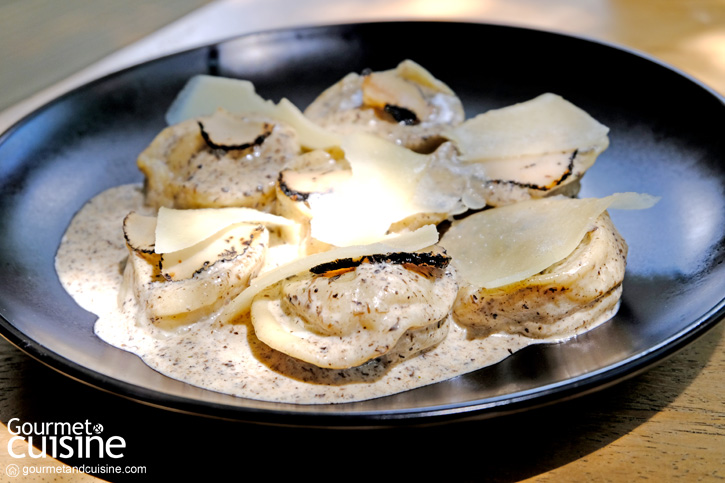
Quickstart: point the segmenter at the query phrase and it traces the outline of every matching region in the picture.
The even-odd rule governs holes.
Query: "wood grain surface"
[[[8,454],[29,450],[21,441],[12,442],[7,426],[12,417],[25,421],[102,421],[108,434],[121,434],[128,442],[122,465],[145,466],[146,474],[123,478],[98,475],[104,481],[219,480],[232,471],[237,481],[257,479],[262,471],[265,478],[307,477],[354,481],[397,478],[426,481],[575,481],[614,482],[723,481],[725,477],[725,327],[723,323],[658,365],[615,386],[566,402],[494,420],[466,422],[431,427],[357,431],[339,430],[307,430],[260,426],[200,418],[143,405],[85,386],[46,367],[1,339],[0,343],[0,481],[96,481],[93,476],[49,472],[48,467],[66,471],[80,461],[24,458],[21,464],[45,472],[12,478],[3,471],[19,462]],[[712,0],[662,0],[502,1],[479,2],[490,21],[532,25],[599,38],[638,49],[673,65],[721,93],[725,93],[725,2]],[[76,38],[71,31],[61,34],[56,30],[55,44],[68,46]],[[177,18],[157,8],[154,26]],[[92,21],[75,28],[91,38],[95,27]],[[446,2],[452,9],[467,3],[453,0]],[[0,13],[7,5],[19,2],[0,1]],[[56,2],[33,0],[33,4]]]
[[[5,108],[66,77],[122,47],[140,39],[172,21],[209,2],[208,0],[17,0],[0,0],[0,97],[0,110]]]

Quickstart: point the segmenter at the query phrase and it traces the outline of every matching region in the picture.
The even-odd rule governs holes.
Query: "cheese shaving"
[[[434,77],[429,71],[419,64],[409,59],[406,59],[399,64],[395,69],[399,76],[412,81],[439,91],[448,95],[455,95],[448,85]]]
[[[223,228],[213,235],[196,244],[177,251],[163,254],[161,260],[160,269],[165,279],[177,281],[192,278],[194,274],[204,270],[219,261],[232,260],[245,252],[245,248],[255,236],[263,230],[260,226],[243,223],[238,223]]]
[[[461,277],[473,286],[488,288],[493,288],[521,281],[540,272],[568,256],[577,247],[597,217],[608,208],[631,209],[643,209],[652,206],[659,198],[633,193],[621,193],[602,198],[572,199],[563,197],[524,201],[511,205],[487,210],[470,216],[454,224],[442,238],[441,245],[445,247]]]
[[[166,113],[166,121],[170,126],[186,120],[210,115],[220,108],[238,115],[255,114],[266,116],[287,123],[296,130],[301,144],[308,149],[321,149],[338,146],[340,142],[339,137],[311,121],[288,99],[284,98],[277,104],[258,95],[251,81],[205,75],[198,75],[191,78],[177,96]]]
[[[273,117],[289,124],[296,130],[301,144],[309,150],[332,148],[340,145],[341,141],[340,137],[309,120],[292,102],[285,98],[282,98],[270,114]]]
[[[330,193],[317,193],[311,196],[308,201],[312,212],[311,229],[312,236],[321,241],[337,246],[347,246],[371,243],[380,239],[388,232],[391,224],[413,214],[429,211],[421,198],[416,196],[418,184],[430,158],[389,142],[373,135],[357,133],[344,138],[342,146],[352,170],[352,176]]]
[[[186,120],[211,115],[220,107],[235,114],[254,113],[268,115],[275,109],[275,104],[271,101],[264,99],[256,93],[253,83],[249,81],[206,75],[196,75],[189,80],[172,103],[166,113],[166,121],[170,126]]]
[[[481,161],[504,158],[591,149],[604,150],[608,145],[608,128],[597,121],[583,110],[555,94],[547,93],[528,101],[483,113],[447,131],[446,136],[456,144],[465,161]]]
[[[237,207],[223,208],[191,209],[184,210],[161,207],[158,212],[155,235],[155,253],[167,253],[179,251],[192,246],[208,238],[228,226],[244,222],[278,226],[289,226],[294,224],[293,220],[248,208]]]

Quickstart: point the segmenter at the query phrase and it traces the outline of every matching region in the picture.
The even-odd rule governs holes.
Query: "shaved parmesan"
[[[225,227],[212,236],[184,249],[168,253],[164,253],[161,257],[160,269],[164,279],[176,281],[187,279],[221,261],[230,261],[243,254],[248,246],[255,237],[264,229],[258,225],[253,225],[245,223],[239,223]]]
[[[169,329],[196,322],[222,306],[228,298],[239,294],[262,268],[268,243],[268,232],[262,227],[243,224],[236,224],[222,230],[215,236],[192,247],[174,253],[161,255],[162,263],[158,268],[162,273],[160,278],[155,277],[156,266],[136,257],[131,258],[131,275],[136,296],[151,321],[160,328]]]
[[[472,215],[454,224],[442,238],[441,245],[445,247],[461,277],[472,285],[487,288],[493,288],[518,282],[538,273],[568,256],[578,245],[597,217],[608,208],[642,209],[653,205],[659,198],[633,193],[621,193],[602,198],[575,199],[565,198],[551,198],[525,201],[503,207],[491,209]]]
[[[395,70],[400,77],[434,89],[449,95],[454,95],[454,92],[443,82],[434,77],[429,71],[419,64],[409,59],[407,59],[398,64]]]
[[[278,226],[289,226],[294,224],[293,220],[248,208],[235,207],[181,210],[161,207],[158,212],[155,235],[155,253],[166,253],[179,251],[197,244],[225,228],[231,225],[244,222],[249,223],[259,223]]]
[[[264,99],[256,93],[254,85],[250,81],[205,75],[196,75],[190,79],[179,93],[167,111],[166,120],[169,125],[173,125],[189,119],[212,115],[218,108],[222,108],[230,112],[239,114],[246,113],[270,114],[275,108],[275,104],[271,101]]]
[[[265,288],[291,276],[301,273],[321,264],[344,258],[358,258],[363,256],[399,252],[413,252],[434,245],[438,240],[438,233],[435,225],[427,225],[414,231],[399,235],[391,236],[372,244],[335,248],[325,252],[316,253],[276,268],[264,273],[252,280],[249,287],[227,305],[219,318],[223,321],[228,321],[248,310],[254,297]]]
[[[292,102],[283,97],[277,105],[274,111],[269,115],[290,125],[296,130],[301,144],[305,147],[311,150],[316,149],[324,149],[339,146],[341,142],[340,137],[308,119]]]
[[[198,75],[191,78],[177,96],[166,113],[166,121],[170,126],[186,120],[210,115],[220,108],[235,114],[260,114],[287,123],[297,132],[301,144],[308,149],[321,149],[339,145],[340,141],[338,137],[309,120],[290,100],[283,99],[277,104],[258,95],[253,84],[246,80],[228,78],[205,75]]]
[[[556,94],[546,93],[528,101],[499,109],[491,110],[466,121],[457,127],[449,129],[445,135],[455,143],[466,161],[483,161],[504,158],[591,149],[604,150],[608,145],[608,128],[597,121],[581,109]]]
[[[337,246],[347,246],[371,243],[384,237],[392,223],[414,214],[428,211],[424,200],[416,196],[419,181],[430,159],[427,155],[419,154],[370,134],[357,133],[344,138],[342,146],[353,173],[330,193],[315,193],[309,197],[308,202],[312,212],[311,233],[315,239]]]

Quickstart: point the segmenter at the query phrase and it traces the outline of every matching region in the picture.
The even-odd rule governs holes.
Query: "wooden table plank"
[[[122,47],[137,41],[161,27],[205,4],[211,0],[60,0],[1,0],[0,5],[0,99],[0,111],[59,81]]]

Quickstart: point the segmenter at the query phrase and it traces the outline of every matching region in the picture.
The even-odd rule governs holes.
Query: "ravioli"
[[[358,258],[363,256],[394,252],[413,252],[434,245],[438,240],[438,233],[434,225],[427,225],[415,231],[388,237],[378,242],[366,245],[359,245],[337,248],[307,256],[264,273],[254,279],[248,288],[232,301],[228,305],[220,317],[223,320],[230,320],[241,315],[249,309],[254,298],[258,295],[260,291],[284,279],[304,272],[318,265],[343,258]]]
[[[301,150],[296,131],[291,126],[267,117],[254,114],[238,116],[221,109],[215,111],[209,116],[190,119],[163,129],[138,156],[137,165],[145,177],[146,204],[156,209],[162,206],[181,209],[230,207],[245,207],[270,211],[275,200],[274,189],[277,173],[285,167]],[[229,124],[238,130],[238,137],[230,138],[220,131],[230,130]],[[210,135],[204,125],[217,126]],[[214,133],[221,137],[216,142],[210,137]]]
[[[361,264],[352,270],[335,276],[317,275],[307,272],[279,282],[266,289],[254,298],[251,307],[251,319],[257,337],[271,347],[301,360],[323,368],[342,369],[355,367],[387,354],[408,334],[425,334],[424,339],[432,346],[442,340],[440,336],[431,336],[431,332],[445,333],[445,324],[457,293],[457,283],[452,272],[448,271],[438,276],[427,276],[398,264],[379,262]],[[417,346],[417,351],[427,349],[427,344]]]
[[[406,58],[393,69],[378,71],[366,70],[360,74],[350,73],[324,91],[305,109],[304,114],[315,123],[327,130],[342,136],[354,133],[364,133],[376,136],[420,153],[431,153],[444,139],[441,134],[446,127],[455,126],[464,120],[465,114],[461,101],[452,89],[414,61]]]
[[[262,225],[246,223],[229,224],[194,244],[178,250],[158,253],[153,248],[156,217],[142,215],[132,212],[124,220],[124,232],[129,254],[124,273],[123,285],[120,289],[119,299],[124,300],[130,293],[139,306],[139,323],[148,322],[170,331],[195,322],[210,315],[243,290],[263,267],[270,234]]]

